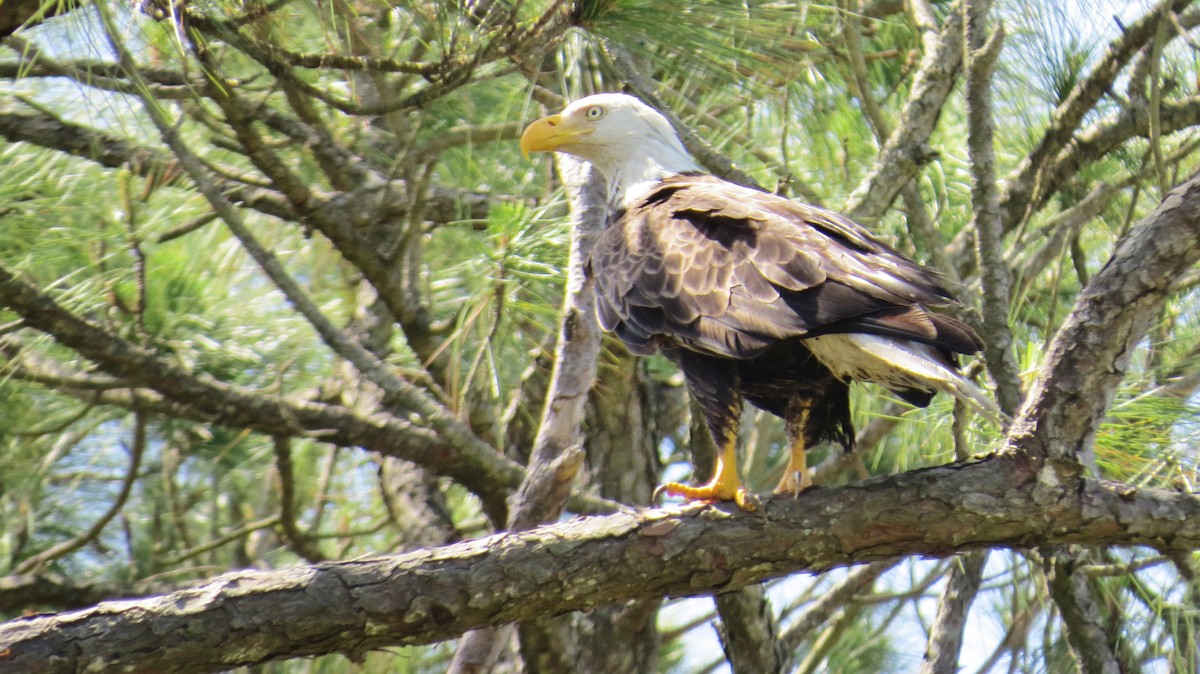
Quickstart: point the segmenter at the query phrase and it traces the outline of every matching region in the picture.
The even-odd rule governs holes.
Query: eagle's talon
[[[739,488],[734,498],[735,503],[744,511],[749,512],[754,512],[761,509],[761,500],[752,492],[744,488]]]
[[[674,483],[661,484],[653,490],[651,498],[651,504],[657,506],[664,493],[671,494],[670,488]]]
[[[809,471],[787,470],[774,490],[774,493],[778,495],[790,495],[793,499],[798,498],[799,494],[814,486]]]

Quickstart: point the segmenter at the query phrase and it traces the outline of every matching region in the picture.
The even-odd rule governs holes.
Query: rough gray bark
[[[1045,359],[1046,366],[1030,392],[1008,438],[1009,447],[1026,453],[1038,463],[1046,459],[1054,472],[1042,478],[1050,488],[1063,484],[1059,481],[1080,474],[1080,462],[1089,463],[1095,431],[1110,403],[1114,390],[1125,374],[1134,345],[1144,334],[1176,280],[1192,266],[1200,254],[1200,177],[1194,176],[1168,194],[1158,208],[1119,242],[1111,259],[1080,294],[1072,310],[1053,341]]]
[[[779,639],[777,624],[763,586],[759,583],[734,592],[716,595],[715,600],[720,619],[717,628],[726,657],[734,674],[772,674],[785,671],[789,653],[785,649],[785,642]]]
[[[560,160],[572,207],[572,234],[568,277],[556,357],[548,393],[526,476],[515,502],[509,524],[509,530],[521,530],[558,517],[564,506],[572,484],[558,467],[560,457],[572,449],[580,454],[571,461],[576,467],[570,476],[572,480],[582,461],[582,424],[587,400],[595,375],[600,346],[601,332],[595,315],[593,290],[583,271],[593,243],[603,230],[607,212],[605,180],[591,166],[567,157]]]
[[[646,376],[646,360],[629,355],[617,339],[609,337],[603,348],[609,356],[599,368],[587,409],[585,444],[589,482],[604,497],[623,503],[648,503],[659,474],[657,452],[666,431],[680,423],[686,392]],[[657,670],[659,642],[656,620],[660,600],[656,598],[637,600],[521,625],[520,634],[522,656],[527,672],[554,674],[567,671],[639,674]],[[557,636],[557,643],[546,638],[547,633]]]
[[[1081,674],[1121,674],[1126,670],[1120,663],[1104,629],[1102,611],[1095,599],[1086,575],[1078,572],[1078,557],[1067,550],[1053,550],[1046,560],[1046,571],[1051,597],[1064,622],[1067,639]]]
[[[867,224],[874,222],[885,213],[901,189],[916,176],[922,166],[934,158],[934,153],[928,142],[940,116],[941,111],[957,80],[956,76],[962,60],[962,6],[956,6],[950,13],[938,34],[925,36],[925,50],[908,99],[899,116],[899,120],[867,176],[848,198],[844,213],[852,219]]]
[[[999,406],[1007,414],[1013,414],[1019,405],[1021,398],[1019,373],[1012,347],[1013,339],[1008,320],[1010,301],[1010,271],[1003,258],[1002,235],[995,171],[994,128],[992,105],[992,77],[1005,36],[1002,28],[990,33],[986,25],[991,3],[984,0],[965,0],[964,36],[966,69],[965,88],[968,112],[968,147],[971,164],[973,217],[970,228],[975,234],[978,265],[983,296],[981,309],[985,360],[994,382]]]
[[[989,556],[987,550],[978,550],[959,556],[951,572],[939,603],[938,611],[928,641],[921,674],[952,674],[957,671],[966,617],[980,587],[983,569]]]
[[[557,518],[561,514],[583,461],[581,425],[588,396],[595,375],[601,332],[595,315],[593,289],[584,271],[593,243],[605,225],[607,209],[605,200],[606,184],[602,176],[589,165],[567,157],[559,163],[569,191],[573,215],[570,263],[554,366],[540,423],[524,479],[511,507],[508,525],[509,531],[520,531]],[[489,671],[498,651],[494,643],[501,640],[505,629],[478,630],[467,635],[460,643],[449,669],[452,674]],[[564,649],[551,632],[545,631],[538,638],[545,653],[561,653]]]
[[[1200,548],[1200,500],[1199,496],[1084,480],[1050,497],[1026,462],[1010,456],[998,456],[979,463],[933,468],[835,489],[810,490],[798,498],[767,499],[760,515],[707,507],[594,517],[403,555],[302,567],[282,571],[229,573],[202,587],[151,599],[105,603],[79,612],[22,619],[0,626],[0,665],[31,672],[121,671],[132,672],[206,672],[278,658],[333,652],[357,653],[386,646],[443,641],[470,629],[642,598],[689,596],[739,588],[791,572],[823,570],[861,561],[907,555],[939,556],[965,549],[1068,543],[1146,545],[1168,551]]]
[[[1012,348],[1013,339],[1008,320],[1010,301],[1009,270],[1003,259],[995,170],[994,133],[992,105],[992,78],[1004,37],[1002,28],[988,34],[987,21],[991,6],[990,0],[963,0],[963,33],[968,129],[968,147],[971,165],[972,229],[975,233],[982,291],[982,331],[985,359],[994,382],[999,406],[1007,414],[1013,414],[1020,403],[1020,380]],[[983,569],[989,556],[986,550],[959,555],[953,562],[928,639],[921,674],[951,674],[957,671],[967,616],[980,586]]]

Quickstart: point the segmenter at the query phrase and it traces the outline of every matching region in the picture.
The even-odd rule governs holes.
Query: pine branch
[[[934,156],[928,143],[948,97],[955,84],[962,59],[962,10],[960,2],[952,9],[939,34],[925,37],[925,52],[912,84],[910,94],[891,133],[866,177],[852,193],[846,203],[845,214],[853,220],[870,225],[886,212],[901,189],[916,176],[922,166]]]
[[[570,264],[554,365],[541,419],[524,479],[515,497],[508,523],[509,531],[521,531],[560,517],[575,478],[583,462],[581,426],[584,418],[584,408],[596,371],[601,332],[595,314],[593,288],[584,271],[593,243],[605,226],[607,211],[605,180],[594,168],[566,158],[559,165],[570,193],[573,218]],[[451,674],[488,671],[486,666],[505,630],[480,630],[469,634],[461,642],[449,669]],[[552,651],[561,652],[550,630],[529,626],[542,632],[534,637]]]
[[[962,647],[963,631],[965,627],[967,615],[980,587],[984,567],[988,557],[987,550],[978,550],[958,556],[951,569],[946,587],[939,602],[938,609],[929,638],[921,674],[952,674],[959,671],[958,664]]]
[[[1013,229],[1052,194],[1055,182],[1046,172],[1053,167],[1059,154],[1072,140],[1086,115],[1094,109],[1097,102],[1109,91],[1118,75],[1140,49],[1155,38],[1163,12],[1180,12],[1192,0],[1165,0],[1123,31],[1110,45],[1106,53],[1085,77],[1080,80],[1054,112],[1051,122],[1034,151],[1024,160],[1011,179],[1007,181],[1007,189],[1001,200],[1001,218],[1006,232]]]
[[[1045,486],[1015,457],[996,457],[979,463],[928,469],[841,488],[809,491],[799,497],[767,499],[762,515],[704,507],[588,518],[409,554],[267,572],[250,571],[227,574],[202,587],[151,599],[105,604],[79,612],[17,620],[0,626],[0,662],[16,668],[37,665],[45,672],[72,672],[95,665],[95,671],[207,672],[270,660],[340,651],[353,657],[369,649],[446,640],[472,629],[642,598],[690,596],[746,586],[772,577],[906,555],[939,556],[962,549],[1071,543],[1102,545],[1152,545],[1168,551],[1200,548],[1200,496],[1148,489],[1140,491],[1087,479],[1060,491],[1047,503]]]

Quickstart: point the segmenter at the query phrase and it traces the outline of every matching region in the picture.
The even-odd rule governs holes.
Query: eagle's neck
[[[665,178],[682,173],[701,170],[674,133],[632,136],[630,141],[601,159],[592,160],[608,180],[610,206],[614,209],[627,209]]]

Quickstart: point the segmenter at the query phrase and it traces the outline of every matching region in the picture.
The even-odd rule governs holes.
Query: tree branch
[[[146,419],[144,414],[136,413],[134,417],[133,439],[130,448],[130,463],[119,492],[111,505],[87,530],[40,553],[22,561],[13,571],[19,576],[38,572],[49,562],[64,556],[86,545],[96,539],[107,525],[123,508],[133,489],[146,448]]]
[[[1092,69],[1088,76],[1079,81],[1054,112],[1051,122],[1037,147],[1022,163],[1013,178],[1007,181],[1007,189],[1001,200],[1001,217],[1005,230],[1013,229],[1041,202],[1051,193],[1044,173],[1072,139],[1085,116],[1109,90],[1115,78],[1141,47],[1153,39],[1158,29],[1162,12],[1179,12],[1192,0],[1164,0],[1153,10],[1148,12],[1113,41],[1107,52]]]
[[[939,602],[938,611],[929,637],[921,674],[951,674],[960,671],[958,666],[967,614],[978,592],[981,583],[983,570],[988,557],[988,550],[977,550],[957,557],[949,575],[946,587]]]
[[[899,192],[934,155],[928,141],[936,125],[943,107],[956,81],[956,76],[962,60],[962,10],[960,2],[951,10],[938,35],[925,34],[925,54],[913,81],[909,96],[891,133],[867,176],[850,195],[845,206],[845,214],[855,221],[870,224],[882,216],[890,206]]]
[[[1080,294],[1073,309],[1047,351],[1046,367],[1032,388],[1010,434],[1009,448],[1028,453],[1035,462],[1048,461],[1058,476],[1045,478],[1052,481],[1079,474],[1082,465],[1094,465],[1092,440],[1117,385],[1123,377],[1136,343],[1144,334],[1178,277],[1188,270],[1200,255],[1200,174],[1174,189],[1153,213],[1130,231],[1119,243],[1111,259]]]
[[[707,507],[588,518],[409,554],[267,572],[246,571],[227,574],[202,587],[152,599],[107,603],[79,612],[17,620],[0,626],[0,663],[19,668],[37,666],[41,672],[110,671],[207,672],[279,658],[342,651],[353,656],[369,649],[446,640],[471,629],[647,597],[690,596],[734,589],[796,571],[812,571],[903,555],[941,556],[962,549],[1066,543],[1149,545],[1168,551],[1200,548],[1200,496],[1084,480],[1049,500],[1024,461],[1002,455],[979,463],[928,469],[836,489],[809,490],[797,498],[774,498],[764,502],[763,516]]]
[[[284,400],[247,391],[194,374],[152,352],[128,343],[65,311],[53,299],[17,278],[8,270],[0,266],[0,303],[23,317],[28,326],[47,333],[59,343],[94,361],[101,369],[133,386],[150,388],[175,403],[186,405],[202,417],[236,427],[246,427],[270,435],[315,435],[324,440],[348,446],[361,446],[419,463],[438,474],[451,476],[472,490],[479,489],[490,498],[501,498],[519,483],[523,470],[518,464],[492,451],[473,457],[450,447],[437,433],[413,423],[379,415],[364,418],[338,406]]]
[[[605,226],[607,210],[605,180],[595,169],[578,161],[567,159],[558,162],[571,196],[572,232],[569,267],[554,364],[540,422],[524,480],[515,496],[508,523],[509,531],[522,531],[560,516],[575,478],[583,463],[582,436],[581,430],[585,407],[596,371],[601,332],[595,314],[593,288],[584,271],[593,243]],[[490,671],[489,661],[504,630],[480,630],[468,634],[461,642],[449,669],[452,674]],[[562,651],[549,629],[535,637],[554,651]]]
[[[1065,625],[1068,643],[1082,674],[1119,674],[1128,670],[1120,664],[1105,633],[1100,609],[1089,586],[1089,578],[1077,570],[1077,555],[1063,549],[1061,555],[1057,551],[1046,558],[1048,584],[1051,597],[1058,609]]]
[[[715,599],[720,620],[717,629],[726,658],[734,674],[774,674],[784,672],[788,659],[788,652],[785,641],[779,639],[777,622],[771,614],[771,608],[763,585],[750,585],[738,591],[716,595]]]
[[[1021,401],[1020,380],[1012,346],[1013,340],[1008,321],[1010,298],[1009,270],[1003,258],[1001,226],[995,173],[994,128],[992,105],[992,77],[1004,39],[1003,26],[989,34],[985,26],[991,3],[985,0],[964,0],[966,17],[964,27],[968,121],[968,149],[971,162],[973,215],[970,228],[975,232],[978,265],[983,293],[982,304],[984,355],[994,382],[1000,408],[1009,416],[1015,412]]]

